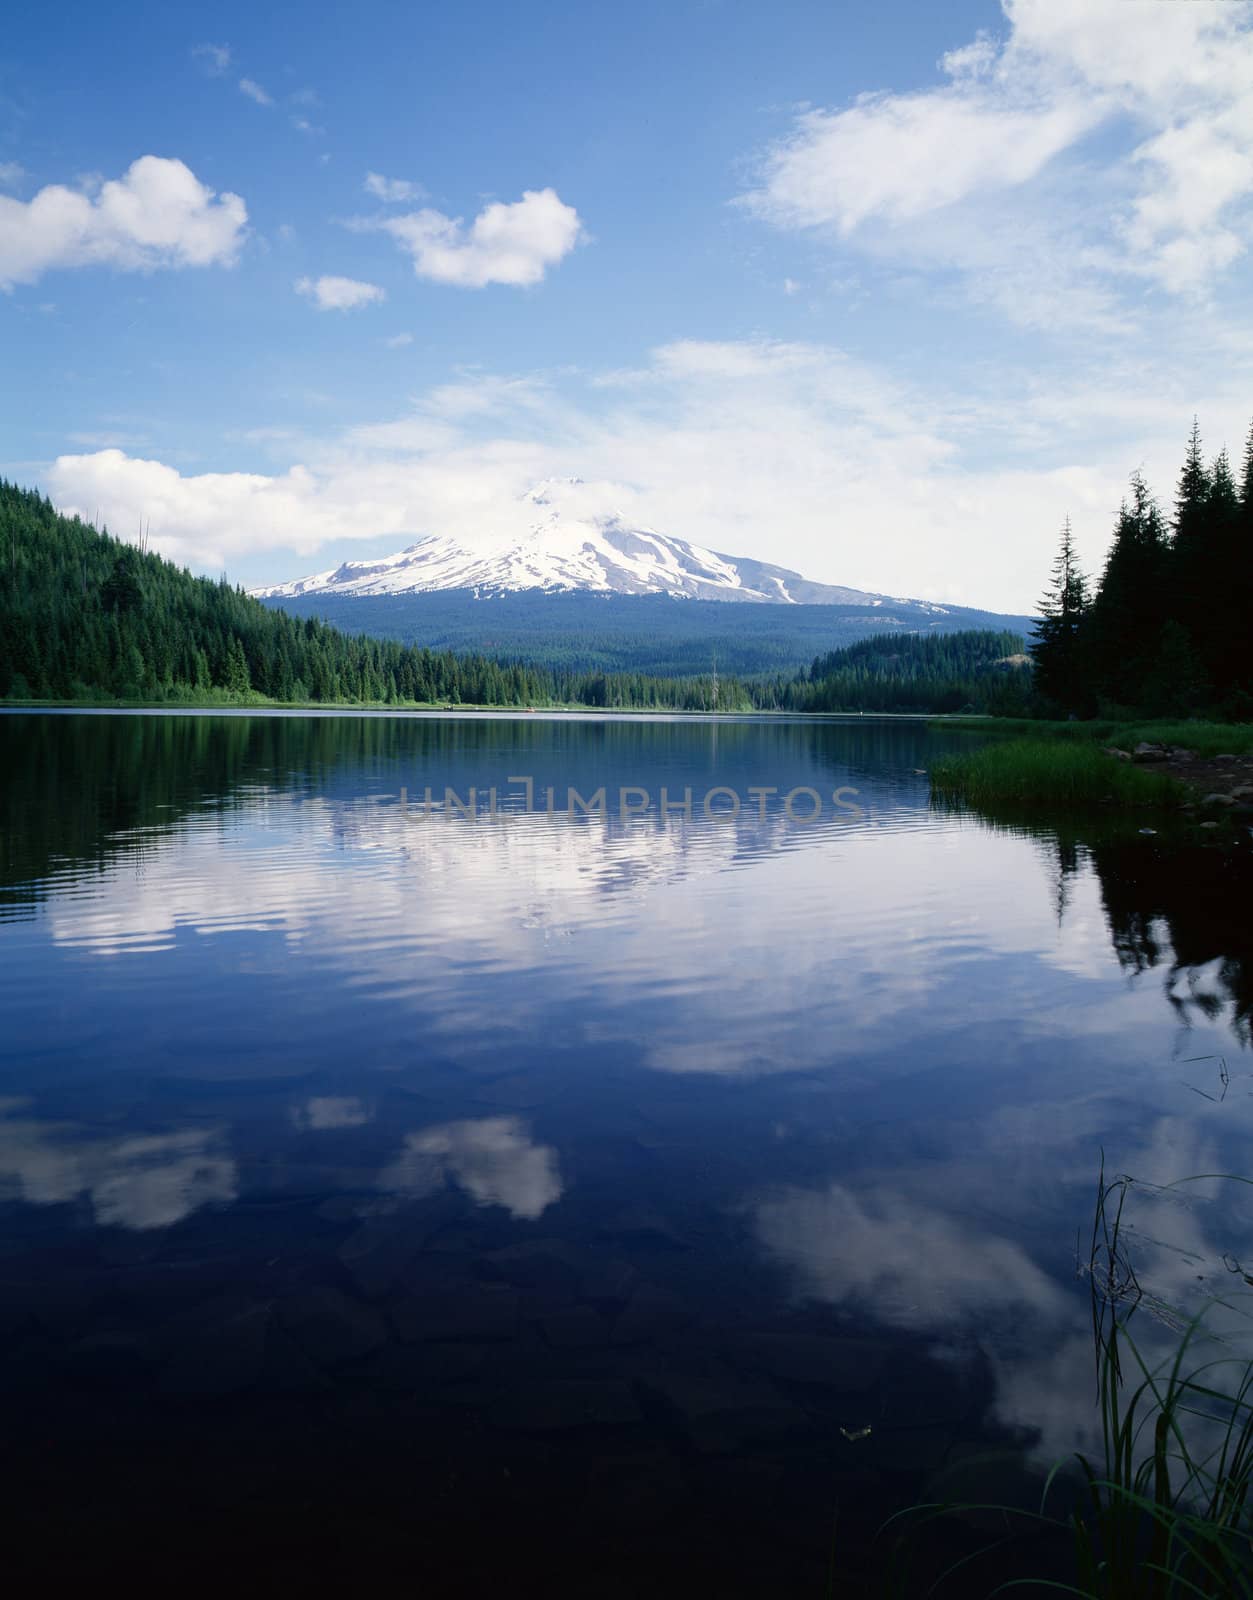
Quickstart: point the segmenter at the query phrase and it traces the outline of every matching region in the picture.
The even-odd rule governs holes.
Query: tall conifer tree
[[[1087,697],[1083,656],[1083,624],[1088,608],[1088,587],[1086,578],[1079,569],[1074,548],[1071,522],[1068,516],[1063,526],[1059,551],[1053,565],[1053,579],[1040,604],[1032,651],[1035,663],[1036,686],[1042,695],[1068,712],[1080,710]]]

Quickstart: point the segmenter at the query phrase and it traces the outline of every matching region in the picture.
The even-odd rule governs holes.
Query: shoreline
[[[13,701],[0,701],[0,714],[207,715],[408,717],[555,718],[602,720],[612,718],[643,718],[659,720],[736,721],[858,722],[880,721],[930,723],[937,720],[935,712],[815,712],[754,708],[723,711],[660,707],[599,707],[574,704],[528,708],[518,706],[420,703],[400,705],[317,702],[281,702],[206,704],[202,702],[102,701]]]

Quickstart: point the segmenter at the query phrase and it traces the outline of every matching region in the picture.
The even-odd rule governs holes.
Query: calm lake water
[[[1250,855],[1126,829],[1029,827],[933,809],[924,769],[967,736],[905,723],[435,717],[7,715],[0,717],[0,1320],[6,1571],[45,1583],[117,1573],[139,1588],[213,1574],[359,1592],[399,1569],[415,1594],[878,1594],[876,1526],[898,1507],[934,1498],[1030,1498],[1051,1461],[1094,1437],[1086,1239],[1099,1166],[1134,1174],[1137,1266],[1160,1314],[1143,1313],[1145,1342],[1169,1348],[1172,1319],[1222,1292],[1218,1332],[1237,1339],[1253,1211],[1238,1188],[1212,1180],[1165,1196],[1153,1188],[1197,1173],[1252,1173]]]

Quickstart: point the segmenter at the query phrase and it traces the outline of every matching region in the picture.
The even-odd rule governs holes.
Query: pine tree
[[[1247,638],[1253,606],[1253,432],[1251,428],[1243,465],[1242,484],[1236,487],[1225,448],[1215,462],[1206,509],[1209,561],[1202,575],[1204,582],[1196,598],[1198,619],[1204,616],[1205,624],[1198,641],[1211,678],[1229,714],[1248,716],[1253,709],[1247,702],[1253,681]]]
[[[247,661],[241,641],[236,637],[231,640],[227,650],[225,687],[232,693],[245,694],[251,689],[251,680]]]
[[[1146,686],[1153,673],[1160,648],[1162,630],[1171,612],[1168,602],[1170,545],[1158,506],[1139,471],[1131,479],[1132,499],[1123,503],[1097,596],[1092,604],[1088,631],[1096,696],[1110,702],[1112,707],[1149,709]]]
[[[1195,416],[1176,493],[1173,526],[1172,583],[1174,591],[1173,613],[1196,642],[1205,625],[1204,594],[1206,575],[1213,553],[1210,547],[1210,477],[1203,460],[1198,423]]]
[[[1086,699],[1083,653],[1085,619],[1089,604],[1087,580],[1078,567],[1070,518],[1064,521],[1059,552],[1054,562],[1052,582],[1040,605],[1032,648],[1035,665],[1036,687],[1042,696],[1067,711],[1077,711]]]

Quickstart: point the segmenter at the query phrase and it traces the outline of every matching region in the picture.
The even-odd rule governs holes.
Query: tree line
[[[562,664],[440,650],[342,631],[318,618],[266,607],[226,581],[203,578],[56,510],[40,494],[0,481],[0,698],[75,701],[110,699],[159,703],[246,704],[263,702],[392,705],[584,706],[601,709],[843,711],[1022,711],[1029,681],[1021,638],[1012,633],[972,631],[917,636],[881,635],[821,655],[805,670],[747,680],[710,671],[677,677],[645,671],[580,670]]]
[[[692,710],[752,708],[741,683],[712,673],[672,679],[632,673],[581,672],[346,634],[313,617],[299,618],[268,608],[227,582],[203,578],[57,511],[45,497],[0,480],[0,698],[81,701],[104,699],[240,704],[266,700],[336,704],[545,706],[559,704]]]
[[[1225,449],[1206,464],[1198,424],[1194,420],[1170,518],[1164,514],[1139,471],[1117,516],[1114,539],[1099,579],[1094,586],[1079,566],[1069,521],[1065,524],[1049,587],[1042,602],[1032,648],[1039,705],[1048,714],[1092,716],[1205,714],[1235,720],[1253,718],[1253,655],[1247,639],[1253,608],[1253,427],[1249,434],[1238,485]]]
[[[806,671],[752,686],[756,703],[762,707],[801,712],[971,713],[1020,716],[1029,711],[1032,679],[1023,637],[1010,631],[968,630],[915,636],[877,635],[818,656]]]

